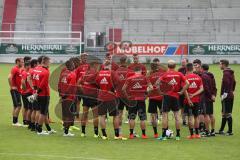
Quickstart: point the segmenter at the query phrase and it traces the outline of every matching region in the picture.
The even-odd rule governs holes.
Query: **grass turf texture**
[[[7,79],[8,74],[13,64],[0,64],[0,80],[1,84],[0,93],[0,147],[0,160],[14,159],[23,160],[39,159],[43,160],[48,159],[76,159],[97,160],[101,160],[105,159],[109,160],[126,159],[184,159],[182,160],[191,159],[239,159],[240,139],[239,128],[240,130],[240,111],[239,107],[240,103],[239,86],[237,85],[235,104],[233,112],[234,136],[230,137],[224,136],[218,136],[211,138],[203,138],[199,140],[189,140],[185,138],[189,133],[187,127],[182,127],[181,132],[181,141],[169,140],[165,142],[161,142],[153,138],[153,133],[152,128],[148,122],[147,134],[150,138],[146,140],[138,139],[123,141],[119,141],[113,140],[114,134],[111,121],[108,123],[107,130],[108,134],[111,139],[107,141],[93,138],[93,128],[91,123],[87,128],[87,138],[81,138],[79,130],[73,132],[77,135],[74,137],[62,137],[61,123],[52,124],[52,128],[58,131],[58,133],[47,137],[39,136],[29,131],[25,128],[15,128],[11,126],[12,118],[11,114],[12,108],[12,104]],[[54,109],[58,101],[58,93],[52,90],[51,95],[50,115],[53,120],[59,122],[60,120],[56,117]],[[221,108],[219,96],[215,104],[216,130],[219,129],[221,121]],[[220,88],[222,74],[217,65],[210,65],[210,71],[214,73],[217,81],[218,90],[219,92]],[[235,71],[237,82],[240,82],[240,74],[239,65],[232,65],[232,67]],[[128,136],[129,132],[128,125],[124,124],[122,129],[125,136]],[[174,121],[170,119],[170,128],[175,132]],[[59,66],[55,65],[51,65],[51,72]],[[138,123],[136,126],[136,132],[141,133]],[[161,133],[161,124],[158,128],[159,133]],[[54,79],[57,83],[57,78]],[[19,121],[21,122],[21,117]]]

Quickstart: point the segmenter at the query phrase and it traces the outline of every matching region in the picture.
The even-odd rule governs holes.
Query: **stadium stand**
[[[238,16],[240,12],[239,7],[240,1],[236,0],[227,1],[221,0],[175,0],[163,0],[159,1],[155,0],[109,0],[90,0],[86,1],[85,22],[85,32],[104,32],[108,31],[108,28],[122,28],[123,40],[128,40],[136,42],[178,42],[226,42],[226,38],[228,38],[228,42],[237,42],[236,32],[239,36],[239,20]],[[236,37],[231,39],[230,36]]]

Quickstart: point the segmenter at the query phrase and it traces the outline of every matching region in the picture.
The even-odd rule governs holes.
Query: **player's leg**
[[[158,123],[157,122],[157,108],[158,106],[157,101],[155,101],[151,99],[149,99],[148,113],[150,113],[151,117],[151,121],[153,129],[154,134],[154,138],[158,138],[158,134],[157,127]]]
[[[94,133],[94,138],[98,138],[99,136],[98,130],[99,120],[98,109],[97,105],[96,107],[97,103],[96,101],[95,106],[92,107],[93,119]]]
[[[86,130],[86,125],[88,120],[89,106],[90,108],[88,101],[90,100],[87,98],[83,98],[83,111],[81,119],[81,126],[82,130],[81,137],[85,137],[86,136],[85,133],[86,135],[86,131],[85,128]]]
[[[210,107],[209,117],[210,119],[211,130],[210,134],[211,136],[215,136],[215,117],[213,113],[214,113],[214,111],[213,102],[211,102],[209,107]]]
[[[162,136],[158,138],[160,139],[158,140],[167,140],[166,136],[166,132],[168,128],[168,114],[170,111],[170,106],[169,108],[170,102],[169,96],[165,96],[163,97],[162,110]]]
[[[66,137],[71,137],[75,135],[69,132],[70,125],[71,127],[73,120],[74,122],[74,116],[72,112],[71,111],[71,106],[73,103],[72,101],[66,100],[62,100],[62,118],[63,122],[64,132],[63,136]]]
[[[12,117],[13,115],[12,125],[15,126],[22,126],[19,122],[18,124],[18,119],[22,104],[21,105],[21,100],[20,93],[16,90],[12,90],[10,91],[11,95],[13,104]]]
[[[145,121],[147,120],[146,107],[145,101],[138,101],[137,105],[138,113],[140,120],[140,127],[142,131],[142,139],[146,139],[148,138],[146,134],[146,123]]]
[[[37,130],[37,134],[42,135],[48,135],[48,134],[47,132],[43,132],[42,127],[42,126],[45,121],[47,114],[46,101],[45,97],[42,97],[38,96],[38,103],[40,107],[40,112],[38,120]]]
[[[123,118],[124,108],[125,104],[124,103],[121,99],[122,98],[119,98],[118,105],[118,109],[119,123],[119,134],[122,135],[122,132],[121,131]]]
[[[193,110],[194,122],[195,134],[195,138],[201,138],[200,134],[199,133],[199,108],[200,104],[198,103],[194,103],[194,106],[192,110]]]
[[[209,137],[210,136],[209,127],[211,123],[210,117],[211,111],[211,105],[210,104],[211,102],[206,101],[205,104],[206,109],[204,117],[205,125],[205,134],[202,136],[206,136]]]
[[[228,129],[227,134],[229,136],[233,135],[232,125],[233,125],[232,111],[233,107],[234,100],[232,99],[227,99],[226,102],[226,110],[225,114],[226,112],[226,117],[228,125]]]
[[[136,105],[134,106],[129,106],[128,110],[129,112],[129,123],[130,133],[129,138],[132,139],[134,138],[134,131],[135,125],[135,121],[137,114],[137,106]]]
[[[107,109],[106,102],[100,102],[99,106],[98,107],[98,112],[100,123],[100,125],[102,133],[102,139],[104,140],[108,139],[106,131],[106,119]]]
[[[181,126],[179,110],[179,100],[177,98],[173,97],[170,98],[170,104],[169,102],[172,112],[173,110],[175,120],[176,132],[176,140],[180,140],[180,130]]]

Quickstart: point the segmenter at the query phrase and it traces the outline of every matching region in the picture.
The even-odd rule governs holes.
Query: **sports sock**
[[[118,137],[119,137],[119,129],[117,128],[118,129],[114,129],[115,133],[115,136]]]
[[[23,120],[23,125],[27,125],[27,120]]]
[[[64,127],[64,133],[67,134],[69,133],[69,127]]]
[[[130,129],[130,134],[133,134],[134,130],[132,129]]]
[[[227,119],[224,117],[222,117],[222,121],[220,131],[224,131],[224,130],[226,123]]]
[[[107,137],[106,130],[107,129],[102,129],[102,132],[103,136]]]
[[[214,133],[215,131],[215,129],[213,129],[212,128],[211,133]]]
[[[146,129],[142,129],[142,135],[146,135],[145,130]]]
[[[48,131],[51,131],[51,128],[49,124],[45,124],[46,127]]]
[[[98,127],[94,127],[94,131],[95,135],[98,135]]]
[[[176,129],[176,137],[180,137],[180,129]]]
[[[191,137],[193,134],[193,128],[189,128],[190,133]]]
[[[86,133],[85,130],[86,126],[82,126],[82,133],[86,134],[84,133]]]
[[[166,133],[167,129],[163,128],[162,129],[162,137],[166,137]]]
[[[40,133],[42,132],[42,125],[38,125],[37,131]]]
[[[154,134],[158,134],[157,129],[157,127],[153,127]]]
[[[13,117],[13,124],[16,124],[18,121],[18,117]]]
[[[37,122],[35,126],[36,128],[36,130],[38,130],[39,124]]]
[[[198,134],[199,134],[199,128],[195,128],[195,133]]]
[[[228,132],[231,133],[232,133],[232,120],[233,122],[232,117],[228,117],[230,118],[227,118],[228,124]]]

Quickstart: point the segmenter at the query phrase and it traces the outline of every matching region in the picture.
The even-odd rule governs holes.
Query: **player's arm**
[[[127,98],[128,96],[127,92],[128,84],[130,82],[126,81],[123,86],[122,89],[123,93]]]
[[[159,78],[155,83],[156,89],[159,94],[160,95],[164,95],[164,94],[161,90],[160,86],[161,84],[161,78]]]
[[[193,104],[191,100],[188,92],[187,93],[187,89],[184,93],[185,97],[187,100],[189,105],[192,106],[193,106]]]
[[[195,93],[190,96],[193,97],[194,97],[201,94],[204,90],[203,85],[201,85],[199,90],[195,92]]]
[[[181,83],[182,81],[184,85],[179,93],[178,91],[179,96],[180,95],[184,94],[184,93],[188,88],[190,85],[190,84],[186,78],[185,78],[183,74],[181,74]]]
[[[37,90],[37,94],[39,94],[39,93],[43,91],[41,90],[45,87],[43,86],[46,86],[49,79],[49,74],[47,73],[43,73],[43,78],[41,80]]]
[[[26,82],[27,78],[25,74],[24,74],[21,81],[22,89],[25,90],[26,90]]]
[[[15,72],[12,68],[12,70],[8,77],[8,82],[11,89],[17,89],[14,85],[13,87],[13,83],[12,80],[13,82],[13,78],[14,76]]]

